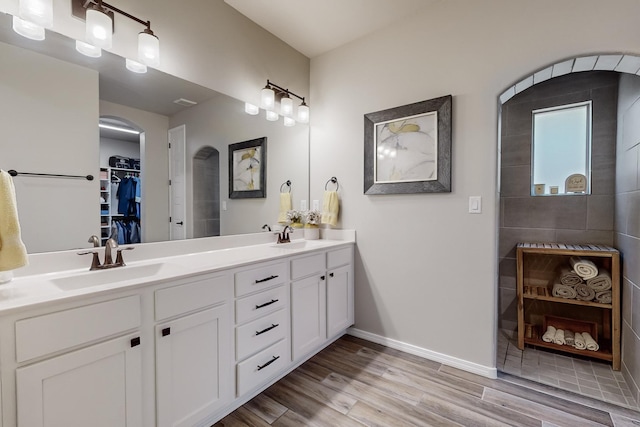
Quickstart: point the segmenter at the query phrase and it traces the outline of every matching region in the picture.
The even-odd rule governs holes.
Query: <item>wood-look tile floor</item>
[[[535,390],[527,386],[526,380],[506,376],[494,380],[472,374],[396,350],[350,336],[345,335],[259,395],[220,421],[214,426],[258,426],[328,426],[332,427],[367,426],[494,426],[584,427],[593,426],[640,427],[640,413],[586,397],[549,387]]]

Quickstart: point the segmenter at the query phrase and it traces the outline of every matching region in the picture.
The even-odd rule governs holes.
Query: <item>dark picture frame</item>
[[[262,137],[254,139],[236,143],[229,145],[228,157],[229,183],[229,199],[257,198],[266,198],[266,181],[267,137]]]
[[[421,193],[436,193],[451,192],[452,101],[452,95],[445,96],[364,115],[364,194],[371,195]]]

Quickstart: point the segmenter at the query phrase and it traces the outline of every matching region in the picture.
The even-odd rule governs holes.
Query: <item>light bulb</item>
[[[101,57],[102,53],[102,49],[98,47],[92,45],[76,39],[76,50],[82,54],[89,57],[96,58]]]
[[[282,115],[286,117],[291,117],[293,114],[293,102],[291,98],[287,95],[286,95],[281,99],[280,103],[281,107],[280,109]]]
[[[277,112],[267,110],[266,113],[266,119],[269,121],[277,121],[279,117],[278,113],[275,113]]]
[[[259,107],[253,104],[249,103],[245,103],[245,112],[250,115],[257,115],[259,112]]]
[[[110,49],[112,46],[112,21],[109,15],[107,15],[104,11],[94,8],[88,8],[86,12],[86,39],[88,43],[96,47],[99,47],[105,49]]]
[[[46,28],[53,28],[53,4],[52,0],[20,0],[19,5],[19,15],[22,19],[30,22],[36,25]]]
[[[126,61],[126,68],[131,71],[133,72],[142,74],[147,72],[147,66],[136,61],[127,58]]]
[[[298,116],[298,122],[303,123],[308,123],[310,114],[309,107],[303,102],[298,108],[297,114]]]
[[[33,40],[40,41],[45,39],[45,31],[44,27],[40,26],[24,20],[16,16],[13,16],[13,30],[22,36]]]
[[[261,103],[260,107],[266,110],[273,110],[273,109],[275,105],[275,92],[271,89],[269,87],[265,87],[261,92]]]
[[[159,39],[148,29],[138,34],[138,58],[140,62],[148,66],[157,67],[160,63],[159,54],[160,56],[159,45]]]
[[[289,117],[284,117],[284,126],[289,127],[291,127],[295,125],[295,121],[293,118]]]

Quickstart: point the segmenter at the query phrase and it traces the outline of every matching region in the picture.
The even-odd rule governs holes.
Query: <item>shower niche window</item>
[[[585,194],[590,194],[590,190],[592,119],[592,101],[577,103],[536,110],[532,112],[532,175],[531,196],[537,196]]]

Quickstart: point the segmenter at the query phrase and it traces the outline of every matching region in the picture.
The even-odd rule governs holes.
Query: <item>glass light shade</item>
[[[127,58],[126,61],[126,68],[131,71],[133,72],[142,74],[147,72],[147,66],[136,61]]]
[[[99,10],[91,8],[88,8],[86,12],[86,39],[89,44],[105,49],[110,49],[112,46],[112,31],[113,27],[111,18],[105,13]]]
[[[138,36],[138,58],[140,62],[148,66],[157,67],[160,63],[159,39],[155,35],[145,32],[140,32]]]
[[[303,104],[298,107],[297,116],[298,114],[298,122],[303,123],[308,123],[310,114],[309,107],[305,104]]]
[[[44,27],[40,26],[24,20],[16,16],[13,16],[13,30],[17,33],[24,37],[34,40],[40,41],[45,39],[45,31]]]
[[[293,118],[289,117],[284,117],[284,126],[289,127],[290,127],[294,126],[296,122],[295,121]]]
[[[250,115],[257,115],[259,112],[259,107],[253,104],[249,103],[245,103],[245,112]]]
[[[269,121],[277,121],[279,117],[278,113],[274,112],[276,111],[271,111],[267,110],[266,113],[266,119]]]
[[[102,53],[102,49],[98,47],[92,45],[79,40],[76,40],[76,50],[82,54],[89,57],[96,58],[101,57]]]
[[[287,96],[284,96],[281,100],[281,114],[286,117],[291,117],[293,114],[293,102],[291,98]]]
[[[46,28],[52,28],[53,24],[53,0],[20,0],[19,5],[19,16],[24,20],[26,20],[36,25]]]
[[[266,110],[273,110],[273,109],[275,105],[275,92],[271,89],[265,87],[261,92],[261,108],[265,109]]]

